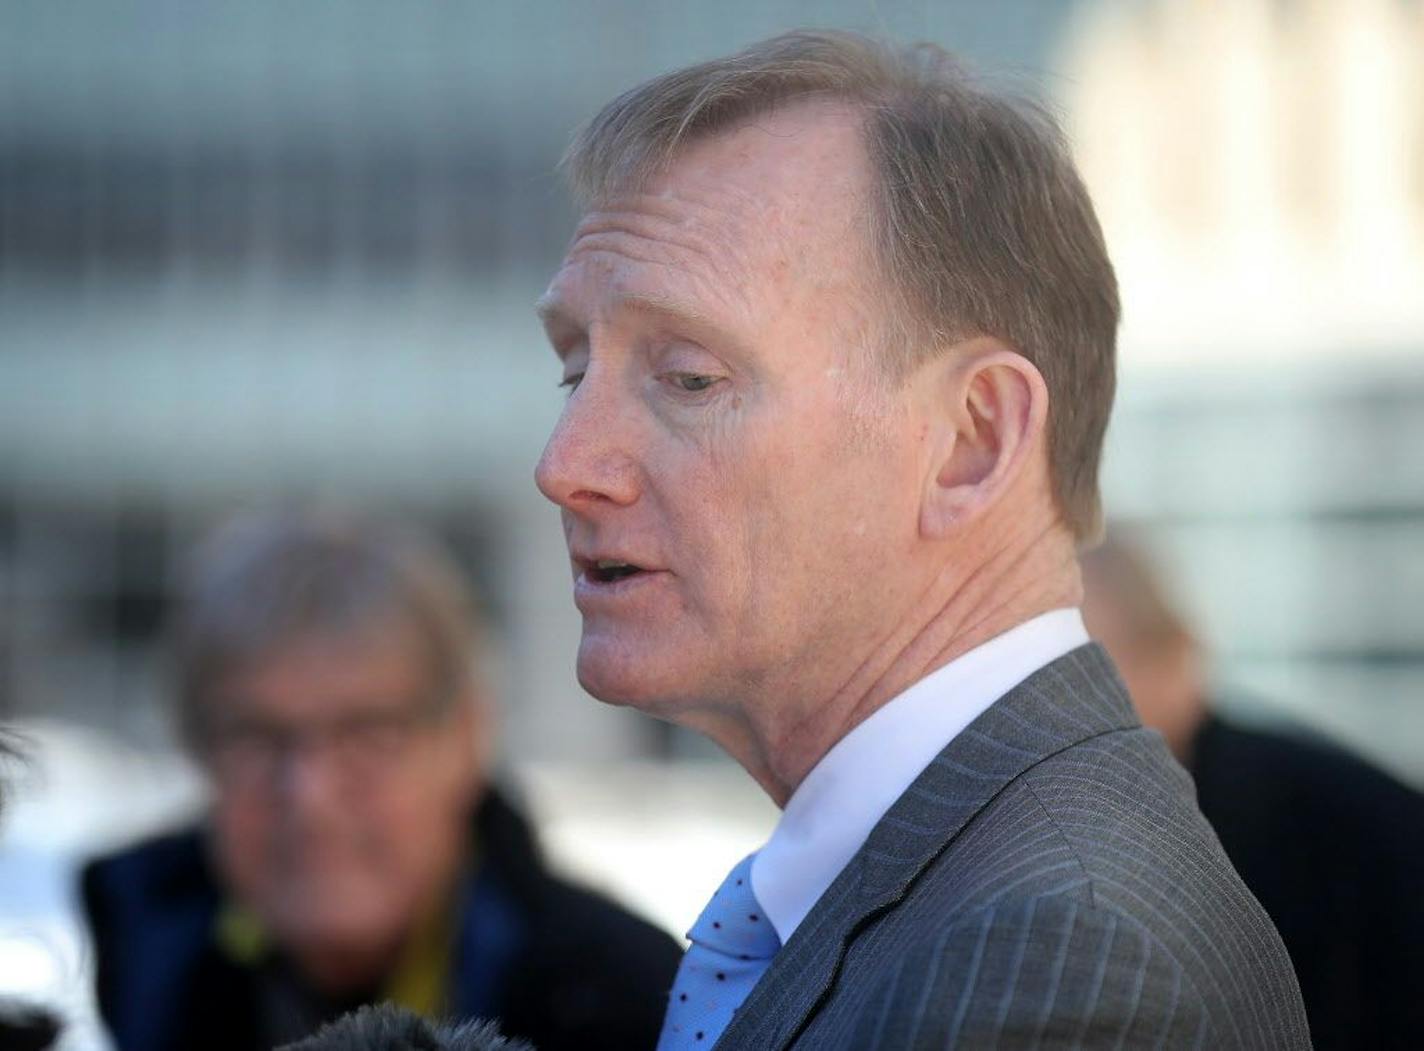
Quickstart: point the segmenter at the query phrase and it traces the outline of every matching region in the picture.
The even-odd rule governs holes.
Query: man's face
[[[1135,616],[1131,596],[1120,590],[1128,584],[1111,580],[1089,568],[1085,574],[1085,600],[1082,607],[1085,623],[1092,637],[1108,651],[1144,724],[1161,732],[1179,757],[1187,755],[1198,724],[1205,715],[1206,680],[1198,645],[1185,631],[1165,632],[1149,638]]]
[[[915,414],[870,383],[879,303],[865,220],[871,183],[857,118],[827,103],[804,102],[688,147],[640,193],[613,198],[585,217],[540,309],[571,392],[536,472],[541,491],[561,507],[583,625],[577,673],[591,693],[699,726],[694,712],[773,704],[789,729],[801,715],[796,704],[842,686],[921,586],[910,572],[924,462]]]
[[[235,897],[258,915],[275,939],[298,957],[344,952],[367,954],[396,947],[422,912],[435,908],[461,858],[470,808],[477,781],[474,717],[467,703],[437,715],[428,676],[407,633],[395,631],[301,638],[229,674],[210,695],[212,730],[206,756],[213,783],[217,861]]]

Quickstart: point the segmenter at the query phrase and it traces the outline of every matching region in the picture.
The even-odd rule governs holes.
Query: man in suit
[[[1035,108],[984,91],[937,48],[898,50],[850,33],[799,32],[657,78],[616,98],[579,134],[566,161],[586,213],[539,309],[570,394],[536,471],[539,488],[561,508],[583,627],[577,676],[592,694],[704,732],[733,756],[784,809],[769,844],[734,868],[695,926],[664,1017],[662,1048],[849,1048],[1089,1046],[1307,1047],[1296,979],[1274,928],[1236,876],[1159,737],[1141,728],[1109,663],[1082,628],[1076,548],[1098,531],[1097,463],[1112,396],[1118,295],[1091,205],[1050,120]]]
[[[652,1047],[679,954],[675,941],[601,897],[572,886],[547,871],[526,821],[489,781],[493,712],[480,675],[475,618],[459,573],[435,545],[417,534],[338,514],[295,511],[245,517],[227,525],[202,547],[185,577],[175,621],[177,688],[183,735],[212,785],[207,819],[91,863],[83,874],[84,899],[96,946],[98,1002],[119,1051],[262,1051],[306,1035],[359,1004],[390,999],[429,1017],[496,1019],[510,1035],[533,1039],[542,1050]]]
[[[1299,730],[1268,730],[1244,726],[1212,710],[1203,650],[1140,543],[1112,529],[1106,541],[1084,558],[1085,621],[1119,667],[1145,725],[1158,729],[1196,782],[1198,803],[1242,878],[1276,924],[1297,972],[1314,1042],[1321,1049],[1417,1048],[1424,1024],[1424,848],[1410,830],[1424,830],[1424,796],[1348,752]]]

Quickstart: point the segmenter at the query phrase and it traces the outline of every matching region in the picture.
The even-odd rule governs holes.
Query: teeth
[[[628,568],[630,564],[619,561],[606,559],[599,559],[596,564],[598,569],[603,570],[610,570],[624,568]]]

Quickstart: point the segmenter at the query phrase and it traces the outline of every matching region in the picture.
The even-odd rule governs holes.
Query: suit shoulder
[[[1274,1015],[1290,1025],[1299,1013],[1299,993],[1293,968],[1275,927],[1228,860],[1216,836],[1197,807],[1189,778],[1173,760],[1157,735],[1139,730],[1103,735],[1049,759],[1026,774],[1022,780],[1080,869],[1090,906],[1122,927],[1140,931],[1180,966],[1182,973],[1213,1007],[1213,1016],[1239,1026]]]
[[[682,950],[672,937],[604,894],[572,882],[550,868],[526,819],[499,791],[488,792],[478,814],[478,841],[483,844],[483,857],[500,885],[509,893],[532,923],[531,934],[538,944],[538,951],[558,960],[570,954],[587,959],[592,948],[617,953],[623,946],[637,949],[637,960],[647,960],[650,966],[670,965],[675,969]]]
[[[1217,837],[1197,807],[1190,780],[1155,733],[1139,730],[1118,732],[1089,740],[1028,770],[1020,781],[1079,867],[1093,904],[1131,915],[1161,937],[1170,932],[1209,932],[1219,937],[1257,937],[1278,944],[1274,929],[1227,859]]]
[[[106,918],[112,912],[133,909],[147,910],[197,898],[207,898],[215,894],[200,830],[196,825],[153,837],[90,860],[81,867],[80,884],[85,909],[92,922]]]
[[[605,896],[547,874],[540,881],[537,893],[527,898],[528,939],[511,974],[507,977],[500,1015],[507,1032],[523,1036],[536,1046],[649,1047],[657,1040],[666,1001],[682,952],[674,938]]]
[[[1146,855],[1176,859],[1189,855],[1209,867],[1228,866],[1216,836],[1198,808],[1192,779],[1170,754],[1159,734],[1137,727],[1094,737],[1047,758],[1026,771],[1017,782],[1034,800],[1085,866],[1122,866],[1126,856]]]
[[[1047,1047],[1154,1046],[1295,1049],[1310,1046],[1305,1021],[1290,990],[1203,987],[1201,967],[1180,957],[1180,949],[1135,915],[1112,904],[1097,905],[1069,892],[1007,897],[962,914],[938,931],[930,924],[904,948],[856,1017],[857,1036],[848,1046],[886,1048],[933,1046],[974,1048],[984,1046]]]
[[[602,893],[574,884],[551,874],[544,890],[544,925],[551,940],[582,945],[586,952],[589,945],[607,944],[611,947],[637,947],[643,959],[669,961],[674,970],[681,956],[681,947],[669,934]]]
[[[1424,794],[1337,744],[1302,728],[1261,729],[1239,725],[1214,715],[1201,726],[1193,745],[1193,774],[1199,786],[1203,810],[1241,808],[1250,813],[1265,811],[1297,815],[1304,821],[1342,820],[1348,823],[1343,831],[1355,830],[1371,838],[1391,840],[1400,824],[1424,819]],[[1241,786],[1249,787],[1249,799],[1242,800]]]
[[[1123,1046],[1204,1046],[1211,1023],[1190,975],[1165,945],[1131,917],[1096,907],[1074,893],[1051,893],[1039,896],[1005,898],[966,912],[939,930],[927,928],[905,948],[859,1015],[857,1047],[1097,1046],[1117,1041]]]

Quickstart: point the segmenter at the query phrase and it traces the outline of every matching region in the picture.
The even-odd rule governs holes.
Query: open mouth
[[[599,583],[613,583],[644,572],[642,568],[628,563],[615,560],[600,559],[587,566],[586,573],[591,579]]]

